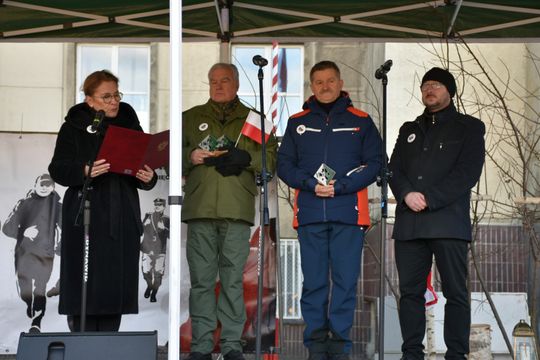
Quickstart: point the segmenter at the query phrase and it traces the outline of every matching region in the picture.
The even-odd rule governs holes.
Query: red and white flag
[[[248,137],[260,144],[262,144],[261,139],[262,132],[261,129],[261,117],[258,113],[254,111],[250,111],[245,122],[240,134]],[[265,123],[264,121],[265,131],[265,143],[269,140],[270,135],[274,130],[273,122],[265,117]]]

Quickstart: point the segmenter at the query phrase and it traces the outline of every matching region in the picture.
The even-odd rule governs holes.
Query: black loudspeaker
[[[135,360],[157,360],[157,331],[151,332],[95,332],[73,333],[43,333],[37,334],[21,333],[19,340],[16,360]]]

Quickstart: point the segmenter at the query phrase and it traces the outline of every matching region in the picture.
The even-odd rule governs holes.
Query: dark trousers
[[[444,338],[447,349],[445,359],[464,359],[469,350],[470,318],[470,307],[467,286],[467,261],[468,241],[453,239],[415,239],[417,240],[395,241],[395,256],[399,279],[400,296],[399,316],[403,340],[402,351],[405,358],[415,360],[424,358],[424,347],[422,343],[426,329],[425,303],[426,279],[432,265],[432,259],[434,254],[438,271],[441,277],[443,295],[446,299],[444,322]]]
[[[364,232],[360,226],[335,223],[317,223],[298,227],[298,235],[300,243],[301,263],[303,275],[303,284],[301,302],[302,315],[306,326],[304,333],[304,344],[310,352],[321,353],[350,353],[352,346],[350,331],[353,325],[356,297],[357,281],[360,274],[360,266],[363,246]]]

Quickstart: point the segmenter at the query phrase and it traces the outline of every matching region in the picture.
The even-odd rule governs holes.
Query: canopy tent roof
[[[441,38],[463,37],[471,41],[508,41],[535,42],[540,40],[540,2],[536,0],[492,0],[464,1],[455,0],[437,1],[385,0],[373,1],[351,0],[272,0],[245,0],[241,1],[221,0],[187,0],[182,2],[183,40],[188,41],[215,40],[260,41],[266,38],[278,38],[284,41],[295,41],[299,39],[344,38],[362,39],[366,41],[418,41]],[[82,41],[90,39],[104,41],[169,41],[169,1],[159,0],[0,0],[0,41]]]

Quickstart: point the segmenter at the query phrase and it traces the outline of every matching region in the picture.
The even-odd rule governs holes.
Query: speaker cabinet
[[[157,360],[157,331],[151,332],[95,332],[73,333],[43,333],[37,334],[21,333],[19,340],[16,360],[135,360]]]

